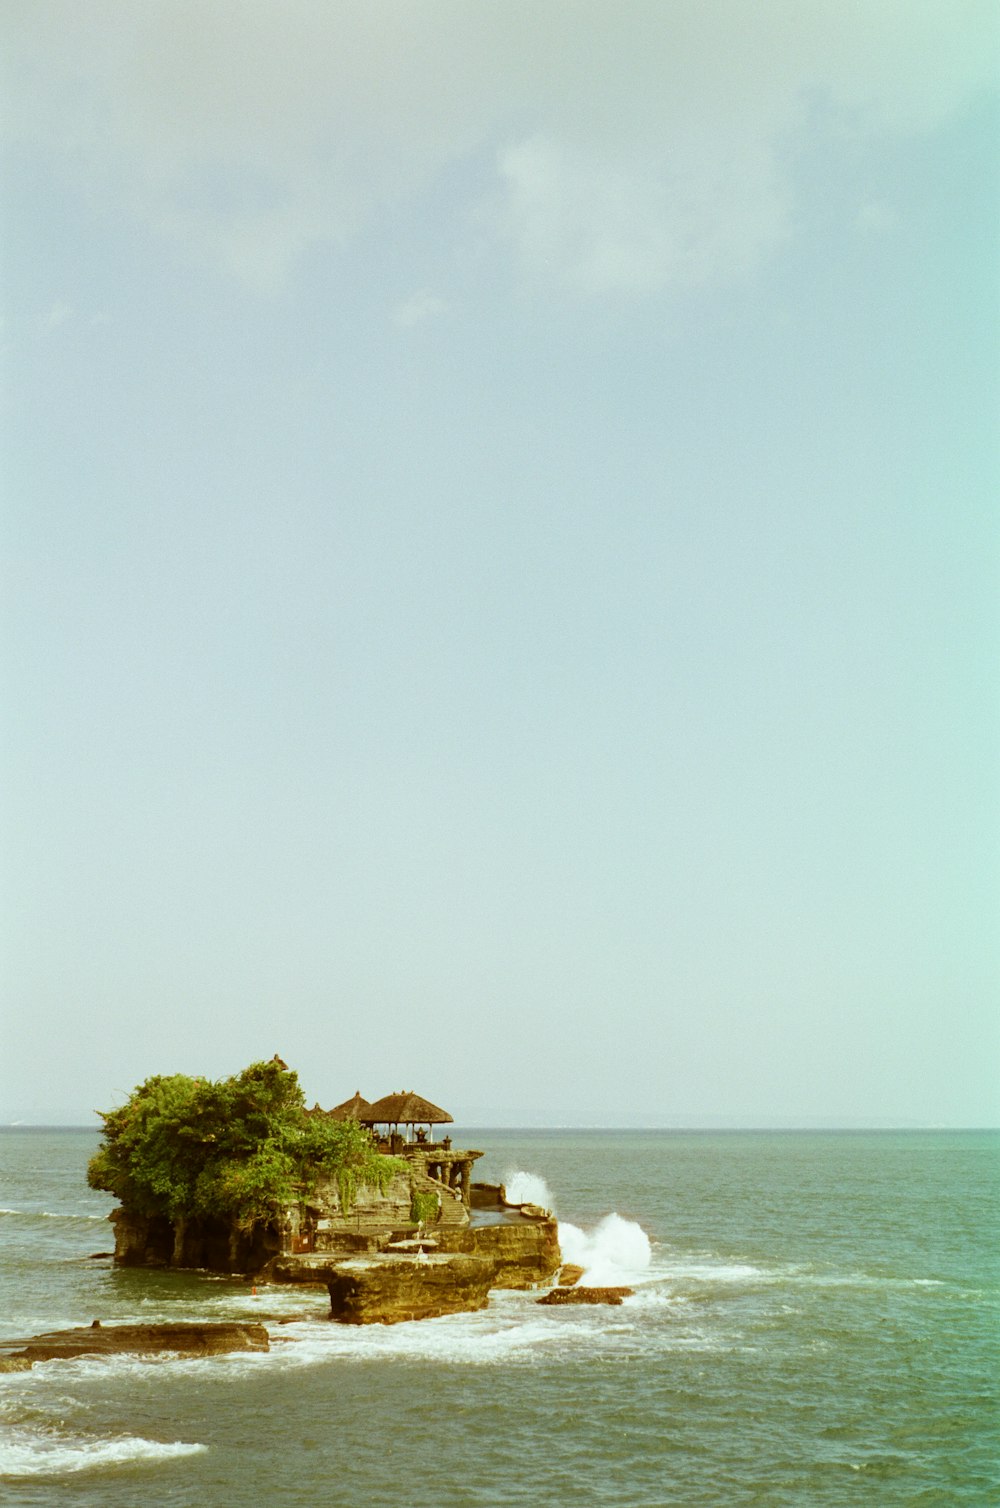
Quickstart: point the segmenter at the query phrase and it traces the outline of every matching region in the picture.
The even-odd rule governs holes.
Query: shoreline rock
[[[332,1320],[348,1324],[389,1323],[477,1310],[486,1306],[490,1289],[537,1289],[550,1282],[560,1263],[557,1225],[553,1218],[535,1219],[516,1217],[496,1223],[455,1227],[431,1226],[431,1234],[415,1239],[404,1232],[378,1250],[283,1255],[273,1259],[261,1277],[264,1282],[323,1284],[329,1289]],[[422,1255],[410,1255],[413,1247],[424,1249]]]
[[[267,1352],[270,1347],[268,1331],[262,1324],[228,1322],[206,1323],[172,1323],[145,1325],[104,1325],[95,1320],[91,1326],[47,1333],[0,1342],[0,1373],[27,1370],[37,1361],[73,1359],[84,1355],[151,1354],[169,1351],[196,1356],[206,1356],[236,1352]]]
[[[577,1285],[584,1274],[585,1269],[581,1266],[571,1263],[565,1263],[559,1271],[557,1281],[559,1287],[571,1287]]]
[[[495,1263],[482,1257],[457,1253],[414,1257],[383,1254],[336,1263],[324,1274],[331,1301],[331,1319],[336,1322],[357,1325],[375,1323],[388,1324],[485,1309],[496,1274]]]
[[[620,1305],[625,1298],[634,1295],[634,1290],[628,1286],[612,1287],[557,1287],[536,1300],[539,1305],[593,1304]]]

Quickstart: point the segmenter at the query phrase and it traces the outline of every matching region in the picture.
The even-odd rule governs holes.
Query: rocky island
[[[371,1104],[358,1094],[330,1110],[306,1109],[296,1074],[277,1057],[218,1083],[178,1075],[147,1080],[121,1109],[104,1114],[104,1139],[88,1170],[90,1184],[116,1194],[114,1260],[119,1265],[203,1270],[244,1276],[258,1283],[325,1285],[330,1295],[331,1318],[344,1324],[389,1323],[484,1308],[492,1288],[528,1289],[550,1283],[560,1266],[557,1224],[549,1210],[508,1202],[503,1186],[475,1183],[471,1172],[482,1151],[454,1147],[449,1135],[435,1140],[435,1129],[452,1121],[451,1115],[414,1093],[393,1094]]]

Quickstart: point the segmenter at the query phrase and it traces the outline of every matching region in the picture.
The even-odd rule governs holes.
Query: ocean
[[[539,1308],[530,1293],[497,1293],[483,1312],[389,1327],[344,1328],[327,1322],[325,1290],[270,1288],[194,1275],[112,1269],[108,1198],[86,1188],[85,1171],[96,1131],[6,1129],[0,1133],[0,1336],[9,1337],[92,1322],[257,1318],[272,1327],[271,1353],[212,1358],[52,1362],[0,1378],[0,1500],[9,1505],[287,1505],[344,1508],[504,1505],[581,1508],[585,1505],[877,1505],[995,1505],[1000,1503],[1000,1132],[887,1132],[471,1131],[457,1127],[455,1142],[485,1149],[476,1176],[545,1195],[558,1214],[564,1254],[585,1262],[592,1282],[630,1283],[636,1293],[619,1308]]]

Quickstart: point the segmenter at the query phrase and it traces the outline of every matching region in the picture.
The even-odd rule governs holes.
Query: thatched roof
[[[339,1120],[354,1120],[360,1122],[370,1122],[371,1104],[360,1095],[360,1091],[356,1091],[352,1098],[332,1108],[328,1113],[331,1118]]]
[[[366,1124],[435,1125],[453,1121],[453,1117],[446,1111],[411,1091],[388,1095],[370,1105],[367,1112],[362,1118]]]

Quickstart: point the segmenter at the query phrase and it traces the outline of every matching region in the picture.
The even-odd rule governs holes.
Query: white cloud
[[[733,152],[713,163],[690,153],[685,159],[642,162],[573,152],[548,139],[533,137],[499,154],[499,169],[504,191],[496,211],[497,226],[513,245],[528,275],[553,277],[584,294],[652,292],[669,284],[689,286],[736,274],[754,262],[764,249],[790,233],[785,196],[767,161],[753,161],[753,152]]]
[[[836,0],[670,0],[633,0],[624,8],[603,0],[513,0],[485,7],[458,0],[330,0],[243,0],[156,0],[125,8],[116,0],[35,0],[4,18],[7,46],[7,133],[34,142],[110,212],[126,212],[259,287],[279,284],[311,245],[348,242],[379,216],[420,212],[425,191],[451,163],[465,162],[466,209],[515,257],[524,277],[591,294],[647,291],[739,275],[790,232],[788,158],[812,100],[845,132],[928,131],[993,81],[993,0],[885,0],[857,8]]]
[[[39,330],[42,335],[48,335],[53,333],[73,317],[74,311],[70,305],[62,301],[56,301],[49,309],[40,321]]]
[[[447,301],[425,289],[417,292],[396,306],[393,312],[394,323],[403,328],[411,328],[435,318],[448,311]]]

